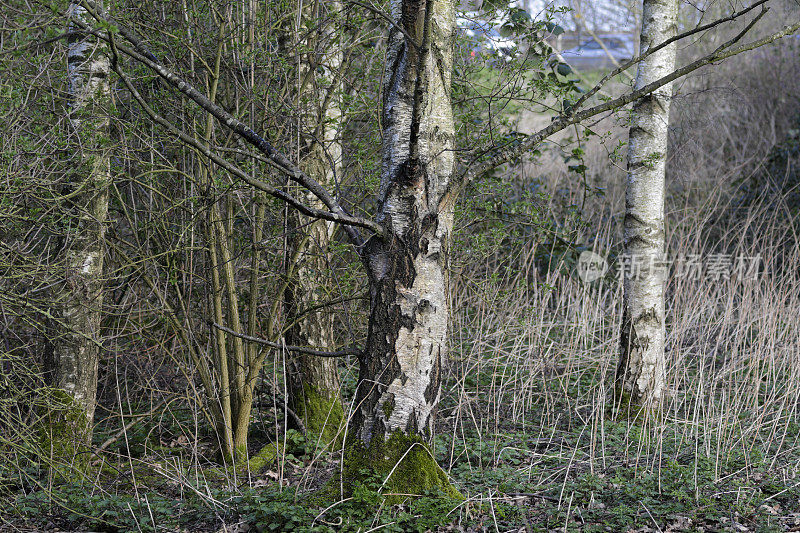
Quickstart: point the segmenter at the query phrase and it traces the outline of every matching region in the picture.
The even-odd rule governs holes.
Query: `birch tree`
[[[665,343],[664,298],[665,270],[663,266],[665,247],[664,209],[665,172],[670,101],[672,84],[668,83],[634,102],[629,138],[628,168],[624,225],[624,239],[625,253],[623,314],[617,382],[618,402],[649,408],[656,408],[665,394]],[[644,0],[641,33],[642,54],[677,34],[678,0]],[[670,74],[675,68],[676,44],[669,44],[640,62],[634,90],[640,89]]]
[[[65,394],[65,407],[71,412],[66,419],[72,426],[68,432],[86,441],[90,440],[96,401],[98,362],[100,351],[99,333],[103,287],[104,236],[108,202],[108,188],[111,177],[108,148],[110,91],[108,83],[109,63],[106,43],[79,29],[88,19],[85,9],[77,3],[71,3],[68,12],[70,36],[68,41],[67,58],[70,140],[79,162],[76,175],[69,180],[68,199],[70,228],[66,231],[60,260],[64,270],[64,280],[57,290],[47,365],[51,385]]]
[[[358,458],[367,456],[370,466],[383,475],[388,486],[414,493],[434,486],[451,487],[431,456],[425,444],[432,435],[434,411],[440,394],[441,370],[447,347],[448,310],[446,266],[449,239],[453,229],[454,126],[451,102],[452,51],[454,35],[454,7],[451,0],[393,0],[390,4],[393,23],[389,31],[383,89],[382,125],[383,129],[382,169],[377,220],[387,231],[383,238],[372,237],[366,244],[366,266],[370,284],[371,311],[366,346],[360,361],[359,380],[351,426],[351,462],[358,466]]]
[[[300,148],[302,161],[309,174],[331,191],[335,188],[336,180],[341,177],[342,148],[339,136],[341,119],[340,93],[342,61],[343,57],[337,21],[342,6],[339,2],[301,3],[299,21],[305,22],[307,27],[322,26],[322,31],[313,32],[306,28],[292,28],[295,36],[310,35],[298,62],[296,85],[302,144]],[[290,323],[285,336],[287,345],[311,346],[321,350],[335,349],[334,315],[324,305],[331,297],[330,259],[328,249],[336,227],[332,222],[305,216],[292,209],[289,213],[289,244],[287,272],[286,313]],[[287,380],[290,406],[301,419],[312,437],[322,437],[323,443],[328,443],[338,434],[344,416],[340,393],[340,382],[335,358],[324,358],[296,352],[287,362]],[[325,206],[309,191],[300,191],[306,204],[320,209]]]

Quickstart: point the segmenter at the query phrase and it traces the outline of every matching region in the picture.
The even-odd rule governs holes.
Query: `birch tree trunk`
[[[65,277],[54,302],[54,327],[50,338],[46,369],[51,385],[64,394],[65,422],[63,437],[87,443],[91,440],[91,429],[95,410],[99,351],[99,331],[103,290],[102,274],[103,270],[105,225],[108,208],[108,190],[110,175],[108,106],[110,102],[108,79],[110,66],[105,43],[79,30],[71,21],[67,55],[70,137],[73,141],[72,145],[79,153],[79,175],[70,182],[68,193],[72,194],[69,216],[72,226],[67,230],[61,260]],[[78,3],[71,3],[68,12],[69,19],[88,23],[86,11]],[[55,427],[53,437],[60,430]]]
[[[329,309],[316,307],[331,299],[331,280],[328,248],[335,229],[333,222],[308,218],[291,209],[289,223],[291,232],[289,258],[294,258],[294,264],[287,265],[289,280],[285,296],[286,314],[291,324],[286,334],[287,345],[308,346],[325,351],[335,350],[334,315]],[[342,152],[339,136],[341,120],[339,70],[342,66],[342,50],[336,33],[339,28],[335,22],[328,20],[320,42],[307,45],[310,49],[300,61],[298,87],[298,109],[305,110],[301,115],[301,125],[310,140],[302,150],[304,167],[310,175],[329,190],[335,190],[335,180],[341,168]],[[290,355],[287,367],[287,378],[290,406],[301,418],[309,434],[327,444],[336,439],[344,416],[340,393],[340,384],[336,359],[317,357],[296,353]],[[341,3],[309,3],[300,8],[303,18],[311,21],[311,26],[341,12]],[[322,202],[306,191],[305,204],[324,210]],[[313,12],[325,5],[325,12]]]
[[[670,83],[634,103],[629,140],[626,210],[624,224],[625,258],[623,316],[619,365],[617,371],[617,400],[624,407],[657,409],[663,398],[665,386],[665,350],[664,289],[666,270],[663,264],[665,249],[664,213],[665,170],[669,113],[672,83]],[[676,35],[678,0],[644,0],[641,35],[641,52]],[[639,63],[635,89],[641,88],[674,71],[676,49],[673,43]]]
[[[452,49],[454,33],[454,8],[452,0],[393,0],[390,4],[394,24],[389,32],[383,90],[383,159],[378,220],[387,229],[384,238],[372,237],[365,245],[370,286],[371,311],[367,341],[360,368],[346,468],[357,467],[363,460],[384,479],[384,487],[414,494],[436,486],[456,494],[426,447],[432,435],[434,413],[440,394],[441,368],[446,352],[448,320],[446,258],[453,225],[453,195],[451,182],[454,163],[454,127],[451,104]]]

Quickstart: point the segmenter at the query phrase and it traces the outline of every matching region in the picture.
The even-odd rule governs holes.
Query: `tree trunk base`
[[[318,442],[322,446],[330,446],[333,450],[341,448],[342,442],[342,429],[344,418],[344,410],[337,390],[327,395],[325,390],[320,390],[312,384],[303,384],[303,397],[299,399],[299,404],[296,408],[297,415],[301,418],[305,427],[307,437],[310,442]]]
[[[631,423],[643,425],[660,420],[662,415],[661,404],[650,402],[650,405],[628,391],[624,390],[621,386],[617,385],[614,390],[613,402],[607,407],[606,414],[609,419],[621,421],[626,420]]]
[[[41,454],[57,473],[67,478],[76,476],[80,477],[87,472],[91,455],[89,448],[91,436],[91,426],[84,408],[80,405],[65,391],[58,389],[49,389],[47,413],[39,422],[38,437]]]
[[[385,439],[375,436],[367,448],[360,441],[350,442],[346,447],[342,485],[346,491],[352,491],[355,486],[373,476],[380,484],[378,490],[385,498],[387,504],[401,503],[411,497],[438,491],[444,498],[463,499],[462,495],[449,481],[446,474],[436,462],[427,444],[418,436],[409,436],[397,431]]]

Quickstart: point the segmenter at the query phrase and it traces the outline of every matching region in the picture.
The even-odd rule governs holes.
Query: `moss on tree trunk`
[[[47,389],[46,411],[39,421],[36,433],[38,437],[39,449],[43,459],[62,477],[69,477],[80,476],[88,467],[90,455],[88,448],[91,437],[91,423],[88,419],[84,406],[79,403],[67,392],[59,389]]]
[[[344,410],[337,390],[332,394],[325,394],[325,390],[320,390],[312,384],[307,383],[303,385],[303,396],[297,400],[296,412],[306,426],[306,430],[310,439],[319,438],[322,445],[331,445],[335,448],[340,445],[343,432],[340,431],[344,418]]]
[[[449,481],[447,475],[437,463],[428,445],[417,435],[411,436],[396,430],[385,439],[373,438],[367,448],[358,438],[349,442],[345,451],[345,463],[342,484],[346,491],[351,490],[359,482],[372,475],[381,482],[380,492],[386,497],[386,503],[390,504],[402,502],[412,495],[420,495],[434,491],[440,492],[443,496],[456,499],[463,499],[462,495]]]

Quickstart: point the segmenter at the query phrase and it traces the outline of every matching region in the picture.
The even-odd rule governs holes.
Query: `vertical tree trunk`
[[[390,28],[383,88],[383,166],[378,219],[388,231],[384,238],[373,237],[365,245],[370,286],[371,310],[367,343],[361,361],[355,408],[352,421],[349,460],[350,469],[364,461],[384,478],[385,487],[412,494],[437,486],[456,493],[429,453],[426,443],[432,435],[434,413],[440,394],[441,368],[446,350],[448,321],[446,259],[453,223],[453,197],[451,182],[454,160],[454,128],[450,96],[454,26],[454,10],[452,0],[393,0],[390,4],[395,25],[402,27],[414,43],[394,26]]]
[[[229,336],[221,330],[215,330],[214,361],[219,381],[218,399],[212,396],[211,401],[219,401],[222,420],[218,420],[218,431],[222,446],[223,460],[246,461],[248,455],[247,442],[253,394],[253,384],[245,381],[249,363],[244,344],[239,336]],[[209,206],[206,212],[205,229],[209,258],[212,270],[210,300],[210,309],[216,322],[221,325],[227,323],[230,328],[237,332],[243,331],[239,308],[239,296],[234,269],[234,241],[231,228],[225,221],[232,216],[230,203],[225,209],[220,199],[215,198],[213,166],[206,160],[199,170],[200,182],[210,191]],[[231,22],[220,21],[217,49],[213,68],[209,73],[210,80],[207,96],[212,103],[217,99],[221,76],[221,64],[224,47],[224,35]],[[210,113],[206,118],[203,141],[206,146],[210,146],[214,132],[215,122]]]
[[[64,437],[74,437],[85,442],[90,441],[96,400],[99,347],[99,330],[103,289],[104,234],[108,205],[108,188],[110,180],[110,161],[108,150],[110,92],[107,78],[110,66],[105,45],[97,39],[80,31],[75,25],[70,24],[71,35],[68,42],[68,71],[67,75],[72,146],[79,152],[79,174],[70,183],[69,192],[76,194],[71,198],[70,227],[65,239],[62,263],[66,279],[55,298],[54,323],[46,369],[53,387],[63,392],[64,407],[68,410]],[[87,22],[85,10],[75,2],[69,5],[68,18]]]
[[[664,296],[665,269],[663,264],[665,251],[664,210],[665,171],[671,84],[667,84],[654,93],[637,101],[634,106],[629,141],[626,211],[624,223],[625,255],[623,318],[621,334],[621,352],[617,375],[617,401],[628,407],[657,409],[664,395],[665,383],[665,351]],[[640,48],[643,52],[675,35],[677,30],[677,0],[644,0]],[[635,88],[640,88],[672,72],[675,64],[676,47],[672,44],[645,59],[639,65]]]
[[[325,19],[338,15],[342,5],[335,1],[323,4],[309,2],[300,8],[302,19],[311,21],[310,26],[323,22],[325,27],[319,43],[306,43],[309,50],[301,57],[298,86],[306,88],[299,91],[297,109],[301,110],[301,127],[310,139],[301,150],[303,165],[309,175],[331,190],[335,189],[335,180],[341,168],[341,146],[339,136],[341,118],[339,81],[337,77],[342,66],[342,51],[336,32],[340,30],[335,22]],[[312,312],[307,311],[331,299],[332,287],[328,249],[335,227],[331,222],[311,219],[292,210],[290,216],[289,258],[296,258],[294,264],[287,265],[288,283],[285,296],[286,314],[291,324],[286,334],[286,344],[313,347],[323,350],[335,350],[334,315],[328,308],[318,308]],[[310,435],[326,444],[332,442],[339,433],[344,414],[340,396],[340,385],[336,359],[316,357],[303,354],[291,354],[286,368],[290,407],[299,415]],[[305,197],[306,204],[324,210],[324,205],[309,192]],[[326,12],[313,12],[325,5]],[[306,81],[310,76],[314,82]]]

